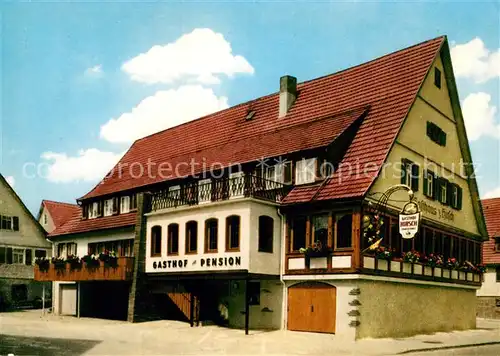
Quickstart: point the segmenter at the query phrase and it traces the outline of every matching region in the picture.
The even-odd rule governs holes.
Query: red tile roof
[[[73,214],[76,214],[80,212],[79,205],[66,203],[47,200],[42,200],[42,206],[47,209],[51,217],[56,229],[62,225],[71,218]]]
[[[289,203],[299,202],[312,196],[319,200],[364,196],[382,165],[425,76],[446,38],[439,37],[340,72],[299,84],[297,100],[284,118],[278,119],[279,94],[275,93],[154,134],[136,141],[110,174],[82,199],[92,198],[139,187],[179,177],[191,172],[182,168],[178,174],[158,175],[158,165],[167,162],[173,167],[179,163],[192,161],[202,163],[221,162],[224,166],[275,156],[328,144],[354,120],[359,112],[355,110],[353,115],[345,113],[361,107],[370,107],[368,114],[361,125],[342,162],[342,166],[327,183],[317,187],[320,191],[312,193],[310,187],[296,187],[285,201]],[[145,170],[148,166],[148,160],[154,163],[151,176],[139,172],[139,162]],[[245,117],[250,110],[256,111],[253,119],[245,122]],[[359,175],[352,171],[353,167],[365,167]],[[131,173],[129,167],[134,163],[136,169]],[[127,168],[119,171],[119,166]],[[303,190],[313,194],[304,194]]]
[[[136,222],[136,212],[111,216],[82,220],[80,210],[79,212],[74,213],[68,221],[47,235],[49,238],[69,234],[75,234],[98,230],[103,230],[107,229],[134,226]]]
[[[481,201],[484,215],[486,222],[489,238],[489,240],[483,243],[483,263],[488,264],[500,264],[500,252],[495,252],[495,237],[500,238],[500,198],[494,198],[490,199],[485,199]]]

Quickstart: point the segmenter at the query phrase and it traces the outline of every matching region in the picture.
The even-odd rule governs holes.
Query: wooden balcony
[[[61,269],[57,268],[51,263],[47,271],[41,271],[37,265],[34,266],[34,277],[35,281],[127,281],[132,279],[134,257],[119,257],[117,263],[116,267],[105,266],[104,262],[100,261],[100,265],[95,267],[87,267],[83,262],[81,268],[71,269],[68,263]]]
[[[289,275],[304,274],[320,274],[343,273],[353,273],[357,270],[354,268],[355,262],[353,260],[354,254],[350,251],[341,251],[337,252],[333,252],[324,256],[306,256],[301,253],[290,253],[286,255],[285,262],[285,274]]]
[[[288,194],[292,186],[269,180],[256,176],[248,174],[234,177],[225,177],[209,181],[191,182],[159,190],[152,192],[147,202],[146,211],[147,212],[183,206],[196,205],[206,203],[245,197],[250,197],[262,200],[278,203]]]

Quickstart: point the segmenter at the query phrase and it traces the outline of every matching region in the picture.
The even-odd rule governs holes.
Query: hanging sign
[[[418,231],[419,227],[420,216],[420,212],[412,214],[399,214],[399,231],[403,239],[412,239]]]

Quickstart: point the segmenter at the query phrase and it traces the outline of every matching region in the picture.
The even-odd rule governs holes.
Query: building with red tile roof
[[[43,226],[45,230],[49,233],[60,227],[74,216],[76,215],[81,216],[79,207],[77,204],[73,204],[48,200],[42,200],[41,205],[39,210],[38,219],[39,223]]]
[[[209,320],[240,328],[277,328],[334,333],[350,338],[400,336],[475,327],[475,291],[480,285],[481,242],[487,235],[446,37],[439,37],[336,73],[297,84],[296,78],[284,75],[280,80],[280,91],[136,140],[118,163],[93,189],[77,201],[81,208],[48,235],[57,245],[58,254],[105,254],[112,249],[124,258],[133,258],[133,269],[122,259],[113,274],[83,274],[65,278],[121,280],[124,289],[113,298],[116,303],[95,307],[101,311],[116,308],[117,313],[131,322],[161,311],[196,323]],[[400,224],[398,216],[403,210],[414,219],[407,225]],[[85,283],[87,298],[96,293],[91,283]],[[408,304],[428,306],[425,310],[407,308]],[[446,310],[447,324],[442,323],[439,316]],[[449,303],[461,306],[450,314]],[[392,303],[378,303],[390,297]]]

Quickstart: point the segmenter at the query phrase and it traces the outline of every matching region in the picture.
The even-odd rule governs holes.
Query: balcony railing
[[[279,203],[286,195],[290,190],[292,186],[251,175],[243,175],[235,177],[226,177],[218,179],[209,180],[205,180],[198,182],[192,182],[167,188],[153,192],[148,200],[147,211],[153,211],[184,206],[195,205],[243,197],[252,197],[258,199]]]
[[[55,264],[50,263],[48,270],[40,270],[39,266],[35,265],[34,268],[34,279],[37,281],[126,281],[132,279],[133,265],[134,257],[119,257],[116,266],[106,266],[102,260],[98,266],[87,267],[83,262],[80,268],[72,268],[68,262],[63,268],[56,268]]]

